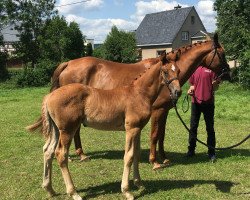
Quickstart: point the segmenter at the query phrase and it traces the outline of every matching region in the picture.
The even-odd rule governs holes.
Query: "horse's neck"
[[[156,98],[161,86],[161,78],[160,74],[161,68],[161,62],[160,62],[148,69],[147,70],[144,74],[135,81],[134,82],[134,88],[136,91],[140,91],[138,92],[146,97],[144,98],[148,98],[150,102],[154,102],[154,101]]]
[[[205,42],[207,43],[198,44],[193,46],[180,56],[180,58],[177,62],[178,67],[179,65],[180,71],[179,79],[181,86],[182,86],[194,72],[202,61],[205,56],[212,51],[212,43],[210,42]]]

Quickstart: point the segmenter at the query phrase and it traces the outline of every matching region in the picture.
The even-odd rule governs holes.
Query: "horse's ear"
[[[216,48],[220,47],[220,45],[218,39],[218,35],[216,32],[213,37],[214,48]]]

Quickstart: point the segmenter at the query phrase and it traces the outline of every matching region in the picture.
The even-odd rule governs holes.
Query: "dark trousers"
[[[207,144],[213,147],[215,147],[216,144],[214,126],[214,104],[204,104],[192,103],[191,112],[190,130],[189,137],[189,147],[188,147],[190,151],[194,151],[196,146],[197,129],[198,129],[201,113],[203,113],[204,118],[206,126],[207,136]],[[211,148],[208,148],[208,155],[210,156],[215,155],[215,150]]]

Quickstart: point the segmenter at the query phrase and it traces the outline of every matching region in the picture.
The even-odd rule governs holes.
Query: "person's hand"
[[[218,90],[219,86],[219,85],[221,81],[217,79],[218,80],[215,80],[212,82],[213,90],[214,91]]]
[[[189,94],[187,95],[193,96],[194,94],[194,86],[190,86],[190,88],[189,88],[187,93]]]

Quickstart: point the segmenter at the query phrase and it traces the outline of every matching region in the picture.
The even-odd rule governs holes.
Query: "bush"
[[[0,81],[4,81],[9,78],[9,76],[8,72],[6,68],[7,54],[6,52],[0,52]]]
[[[23,71],[17,78],[17,85],[22,87],[27,86],[42,86],[47,85],[50,81],[50,79],[57,65],[53,62],[48,60],[43,60],[37,63],[35,67],[36,68],[31,68],[31,66],[29,65],[25,66]]]

